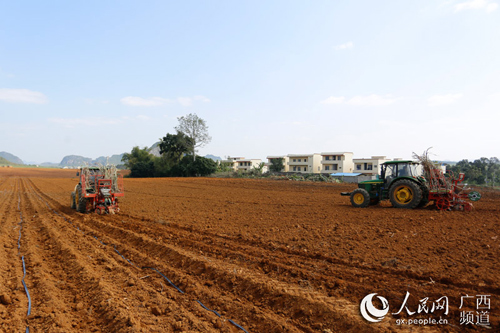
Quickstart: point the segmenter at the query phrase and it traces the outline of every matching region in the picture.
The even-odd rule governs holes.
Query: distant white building
[[[287,155],[288,159],[287,163],[289,172],[312,173],[321,173],[321,155],[316,153],[314,154],[291,154]]]
[[[249,171],[255,168],[258,168],[262,161],[261,159],[240,159],[235,161],[236,165],[236,170],[239,171]],[[267,172],[267,168],[265,165],[263,170],[263,172]]]
[[[380,174],[380,165],[385,162],[391,160],[386,158],[386,156],[371,156],[371,158],[357,158],[353,159],[354,165],[354,172],[363,174],[368,175],[375,175]]]
[[[354,171],[353,152],[321,152],[321,173],[329,173],[327,174],[336,173],[351,173]]]
[[[233,171],[237,171],[238,167],[238,161],[244,159],[244,157],[234,157],[228,156],[226,160],[222,160],[221,163],[226,163],[230,164],[230,166]]]

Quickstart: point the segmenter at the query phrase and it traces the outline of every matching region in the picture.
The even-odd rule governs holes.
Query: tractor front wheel
[[[421,203],[422,199],[422,190],[418,184],[410,180],[406,179],[396,181],[391,187],[389,196],[392,205],[397,208],[414,209]]]
[[[357,208],[365,208],[369,206],[370,204],[370,196],[368,192],[364,189],[360,188],[354,190],[351,194],[350,199],[352,205]]]

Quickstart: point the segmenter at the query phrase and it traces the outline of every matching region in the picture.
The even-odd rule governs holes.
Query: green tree
[[[495,157],[490,158],[490,159],[482,157],[482,158],[475,160],[472,162],[465,159],[460,161],[455,165],[447,168],[454,173],[458,173],[461,172],[465,174],[465,180],[469,183],[481,185],[485,184],[494,186],[494,185],[499,183],[500,179],[500,161]]]
[[[138,146],[134,146],[131,152],[132,153],[125,153],[122,158],[122,160],[127,168],[131,170],[134,165],[140,162],[150,162],[154,156],[149,153],[147,149],[149,149],[146,147],[142,149],[141,150]]]
[[[205,158],[198,155],[194,162],[190,156],[184,156],[180,162],[172,167],[169,171],[169,176],[174,177],[188,177],[203,176],[207,176],[213,173],[217,170],[217,166],[216,162],[211,159]]]
[[[167,133],[165,137],[161,138],[159,146],[160,148],[160,154],[168,159],[174,163],[179,163],[184,155],[188,153],[193,145],[192,139],[184,134],[183,132],[179,132],[176,134],[171,134]]]
[[[217,168],[217,163],[211,159],[199,156],[195,159],[195,160],[191,162],[188,168],[188,171],[189,175],[187,176],[207,176],[216,172]]]
[[[271,164],[270,167],[270,171],[276,172],[280,172],[283,170],[284,166],[284,158],[280,157],[281,158],[274,158],[270,159]]]
[[[191,139],[190,145],[190,149],[193,157],[193,161],[195,161],[197,148],[201,147],[207,144],[211,141],[211,137],[208,133],[208,127],[205,121],[197,116],[196,114],[189,114],[185,116],[178,117],[179,125],[175,128],[177,132],[181,132]]]
[[[141,161],[134,164],[130,169],[131,170],[130,177],[135,178],[149,177],[153,177],[155,172],[154,166],[154,162],[153,161],[145,162]]]

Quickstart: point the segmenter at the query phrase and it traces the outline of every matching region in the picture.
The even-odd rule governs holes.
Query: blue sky
[[[207,121],[213,140],[198,153],[264,159],[267,155],[351,151],[359,158],[379,155],[408,158],[431,147],[436,159],[453,160],[500,156],[498,129],[500,120],[500,0],[408,1],[121,1],[3,1],[0,9],[0,151],[6,151],[32,162],[59,162],[65,155],[74,154],[93,158],[130,151],[133,146],[150,146],[167,133],[173,133],[179,117],[193,112]]]

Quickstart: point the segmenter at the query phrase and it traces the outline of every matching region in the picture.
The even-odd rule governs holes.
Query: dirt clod
[[[5,305],[7,305],[11,304],[12,300],[10,296],[7,294],[1,294],[0,297],[0,302]]]

